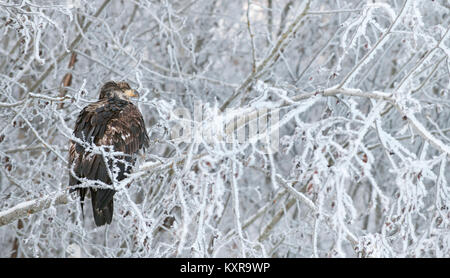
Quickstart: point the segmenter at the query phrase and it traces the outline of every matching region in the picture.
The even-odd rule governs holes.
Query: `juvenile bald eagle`
[[[71,141],[69,152],[69,167],[70,171],[69,186],[75,187],[85,180],[99,181],[108,185],[112,185],[112,177],[116,176],[117,181],[123,180],[131,171],[136,159],[136,155],[143,147],[148,147],[149,141],[142,115],[138,109],[128,98],[137,97],[138,93],[130,88],[126,82],[115,82],[109,81],[101,89],[98,101],[85,107],[80,113],[76,122],[74,130],[74,136],[82,141],[77,142]],[[112,221],[113,211],[113,197],[116,191],[112,189],[102,189],[98,187],[88,187],[72,188],[70,192],[79,191],[82,209],[88,189],[90,190],[95,224],[101,226]],[[90,148],[94,145],[103,147],[105,151],[120,152],[124,154],[112,157],[103,155],[99,151],[95,152]]]

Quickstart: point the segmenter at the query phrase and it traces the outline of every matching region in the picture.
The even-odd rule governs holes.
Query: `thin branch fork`
[[[394,29],[402,16],[409,0],[405,0],[401,9],[398,15],[388,29],[380,38],[375,44],[366,54],[359,62],[344,78],[338,86],[338,88],[344,87],[349,79],[353,76],[371,55],[376,51],[378,47],[385,39],[387,37],[393,32],[390,32]]]
[[[262,234],[259,236],[258,241],[262,242],[267,239],[270,234],[270,232],[275,226],[279,221],[286,211],[288,211],[295,203],[295,201],[299,201],[309,207],[317,217],[319,217],[318,213],[319,209],[313,202],[302,193],[296,190],[292,185],[287,183],[281,176],[277,175],[276,178],[277,182],[293,197],[288,202],[285,209],[280,209],[277,214],[273,217],[272,221],[266,226]],[[358,244],[358,240],[357,236],[352,233],[347,229],[345,229],[346,235],[347,240],[351,243],[353,247]],[[320,216],[324,218],[327,222],[331,222],[331,216],[323,213]]]
[[[297,17],[294,21],[288,28],[279,38],[275,45],[268,56],[257,66],[256,70],[252,72],[234,92],[232,96],[226,100],[224,104],[220,107],[220,111],[224,111],[241,93],[259,74],[265,70],[267,66],[271,65],[272,63],[279,55],[287,45],[288,40],[297,30],[300,25],[301,20],[306,16],[310,6],[311,1],[307,1],[305,7],[301,13]]]

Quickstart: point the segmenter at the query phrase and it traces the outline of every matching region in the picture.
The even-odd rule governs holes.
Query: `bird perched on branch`
[[[149,141],[142,115],[137,107],[129,99],[133,97],[138,97],[138,93],[125,82],[117,82],[109,81],[101,87],[98,101],[85,107],[80,113],[76,122],[73,135],[80,140],[71,140],[69,152],[69,169],[70,173],[69,184],[71,191],[79,191],[82,209],[85,197],[89,188],[91,196],[94,219],[97,226],[111,223],[113,214],[113,197],[116,191],[108,188],[114,181],[118,182],[126,178],[131,171],[136,161],[136,154],[142,149],[148,147]],[[91,181],[96,185],[91,187],[76,186]]]

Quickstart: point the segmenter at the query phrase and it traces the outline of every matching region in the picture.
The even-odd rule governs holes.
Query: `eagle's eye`
[[[135,91],[137,90],[132,89],[128,83],[126,82],[118,82],[117,84],[118,86],[126,96],[128,98],[134,98],[139,97],[139,94]]]
[[[139,95],[135,90],[131,89],[130,85],[126,82],[120,81],[122,82],[118,82],[110,81],[106,83],[105,84],[101,89],[99,98],[102,99],[107,97],[108,98],[117,97],[125,99],[139,97]]]

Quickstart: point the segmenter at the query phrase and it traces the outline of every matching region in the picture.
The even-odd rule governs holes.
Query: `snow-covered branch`
[[[63,191],[41,197],[28,201],[23,202],[0,212],[0,226],[3,226],[13,222],[19,219],[27,217],[33,214],[57,205],[67,204],[71,199],[67,192],[68,191]]]
[[[70,0],[55,4],[22,1],[19,5],[2,0],[0,14],[0,152],[0,257],[68,257],[73,246],[79,247],[79,255],[89,257],[444,257],[450,256],[449,231],[450,176],[449,93],[450,30],[447,20],[450,7],[446,1],[409,0],[367,1],[345,0],[340,1],[292,0],[213,1],[205,0],[144,1]],[[124,154],[72,136],[75,121],[83,107],[98,100],[99,88],[108,80],[125,80],[140,93],[135,103],[143,114],[151,146],[138,156],[133,173],[121,181],[114,181],[114,218],[108,228],[96,228],[92,220],[90,193],[86,197],[83,214],[75,194],[67,194],[69,173],[67,166],[69,141],[73,140],[91,151],[114,160]],[[111,188],[106,184],[80,177],[80,187]],[[109,173],[114,177],[117,172],[114,167]]]

